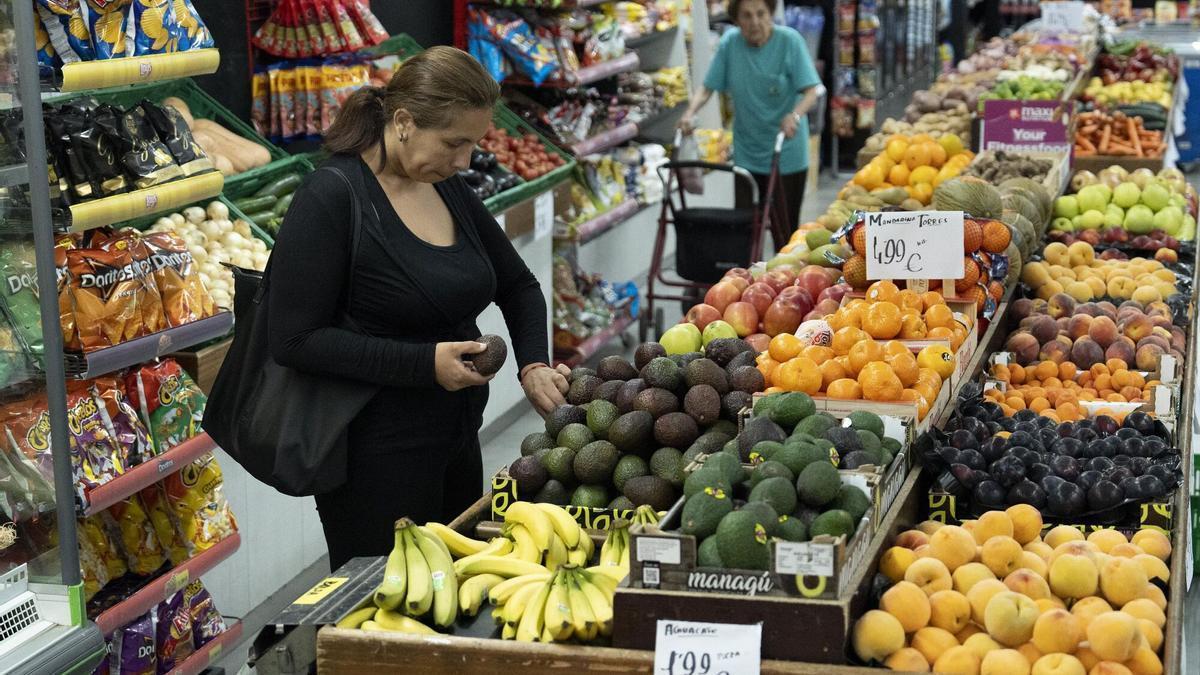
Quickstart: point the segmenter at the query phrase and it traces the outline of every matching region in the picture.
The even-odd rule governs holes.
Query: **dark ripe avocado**
[[[683,468],[683,455],[678,449],[671,447],[664,447],[655,451],[650,460],[649,465],[652,474],[670,482],[676,488],[681,488],[686,477]]]
[[[808,540],[807,526],[800,520],[787,515],[781,515],[779,518],[779,524],[775,527],[774,536],[783,540],[793,542],[803,542]]]
[[[568,505],[571,496],[570,492],[561,482],[554,479],[550,479],[545,484],[541,490],[537,492],[531,500],[536,503],[549,503],[559,505]]]
[[[768,537],[767,528],[757,521],[756,515],[743,509],[732,512],[722,518],[713,537],[717,539],[717,549],[721,562],[729,568],[738,569],[767,570],[769,558]]]
[[[781,427],[767,417],[752,417],[746,421],[743,429],[737,438],[739,453],[743,461],[748,461],[752,448],[762,441],[776,441],[781,443],[786,440],[787,435]]]
[[[791,515],[792,518],[798,520],[808,528],[815,518],[820,515],[820,511],[811,507],[806,506],[801,502]]]
[[[616,511],[634,510],[636,507],[629,499],[622,494],[614,498],[607,507],[608,509]]]
[[[635,378],[625,382],[618,391],[615,402],[618,407],[619,412],[623,414],[634,410],[634,403],[638,394],[647,388],[645,381],[640,378]]]
[[[637,370],[623,358],[619,356],[614,355],[603,358],[598,365],[597,370],[597,375],[604,380],[629,380],[638,377]]]
[[[733,422],[737,420],[742,410],[750,406],[752,401],[752,396],[745,392],[739,390],[737,391],[731,391],[721,399],[721,412],[724,419]]]
[[[545,430],[547,435],[556,438],[561,430],[569,424],[574,423],[585,424],[587,419],[587,413],[582,408],[573,405],[567,404],[555,408],[545,420]]]
[[[540,460],[550,477],[565,485],[577,483],[574,473],[573,464],[576,452],[567,447],[556,447],[548,451]]]
[[[813,507],[821,507],[833,500],[839,493],[841,486],[841,481],[837,470],[831,463],[821,462],[815,462],[805,467],[797,479],[796,487],[802,501],[807,505]]]
[[[853,485],[842,484],[837,496],[828,506],[829,508],[844,510],[850,514],[854,522],[858,522],[872,506],[870,499],[861,489]]]
[[[768,503],[778,513],[790,513],[797,505],[796,489],[790,479],[784,476],[775,476],[764,479],[752,488],[749,498],[750,502],[762,501]]]
[[[677,498],[677,492],[670,482],[654,475],[633,477],[625,483],[623,493],[637,506],[644,504],[649,505],[657,511],[665,511],[671,508]]]
[[[604,400],[615,404],[621,388],[626,382],[619,380],[604,381],[595,389],[594,396],[594,400]]]
[[[702,384],[707,384],[713,387],[722,396],[729,392],[730,388],[727,375],[724,369],[711,360],[704,358],[699,358],[687,364],[684,368],[684,381],[689,388]]]
[[[599,377],[588,375],[584,375],[577,379],[571,383],[566,397],[569,404],[576,405],[582,405],[591,401],[595,398],[596,391],[603,382]]]
[[[868,451],[857,450],[840,457],[839,468],[846,470],[854,470],[866,465],[878,465],[880,461],[878,457],[871,455]]]
[[[576,454],[573,461],[574,474],[579,481],[586,484],[605,484],[609,483],[620,456],[615,446],[607,441],[602,440],[592,442],[582,447]]]
[[[685,496],[690,497],[708,488],[716,490],[717,489],[724,491],[727,495],[732,496],[731,484],[726,478],[720,468],[704,466],[687,476],[684,483],[683,492]]]
[[[722,518],[733,510],[732,497],[719,489],[709,489],[695,494],[688,498],[681,513],[680,530],[683,534],[687,534],[702,538],[708,537],[715,532]]]
[[[739,431],[736,421],[722,419],[713,424],[708,430],[710,432],[719,432],[724,434],[730,438],[734,438],[738,435]]]
[[[843,510],[833,509],[824,512],[817,516],[809,526],[809,535],[813,538],[822,535],[828,535],[833,537],[844,536],[848,537],[852,536],[856,528],[856,522],[850,514]]]
[[[699,429],[692,417],[685,413],[679,412],[672,412],[659,417],[654,424],[654,438],[662,446],[674,448],[685,448],[691,445],[699,436]]]
[[[654,430],[654,419],[649,412],[638,410],[621,415],[613,422],[608,431],[608,440],[614,444],[621,453],[646,454],[653,450]]]
[[[499,371],[507,358],[508,349],[502,338],[493,334],[489,334],[478,337],[475,341],[485,345],[485,350],[475,354],[466,355],[467,360],[473,363],[476,371],[482,375],[491,375]]]
[[[756,366],[757,354],[752,350],[740,353],[732,359],[724,366],[727,372],[732,375],[734,371],[741,367],[748,366]]]
[[[715,536],[709,536],[702,541],[698,547],[697,552],[697,567],[722,568],[726,566],[720,558],[717,546],[717,540]]]
[[[641,344],[635,349],[634,358],[634,365],[639,371],[643,368],[655,358],[668,356],[666,350],[662,345],[657,342],[647,342]]]
[[[704,356],[724,368],[735,357],[743,353],[754,353],[753,348],[741,338],[718,338],[709,342],[704,349]]]
[[[521,457],[513,462],[509,467],[509,476],[517,483],[517,493],[522,499],[535,494],[541,490],[549,479],[549,475],[545,468],[537,458],[531,455]]]
[[[615,468],[612,473],[612,483],[619,490],[623,490],[626,481],[631,478],[650,474],[647,462],[637,455],[625,455],[620,457]]]
[[[766,388],[765,379],[762,374],[756,367],[747,365],[739,368],[731,372],[729,378],[731,390],[739,390],[751,394],[762,391]]]
[[[681,368],[671,359],[664,357],[656,357],[640,370],[640,376],[649,386],[664,389],[672,392],[679,388],[683,377]]]
[[[863,450],[876,454],[881,456],[882,446],[879,437],[872,432],[867,430],[859,429],[856,432]]]
[[[832,442],[840,454],[846,454],[858,450],[864,450],[862,443],[856,431],[852,429],[841,427],[834,427],[826,431],[824,436],[828,441]]]
[[[686,450],[683,456],[686,460],[691,461],[701,454],[706,455],[720,452],[724,443],[728,442],[729,437],[722,433],[709,431],[703,434]]]
[[[537,432],[527,435],[523,440],[521,446],[521,455],[526,456],[533,455],[537,450],[545,448],[553,448],[556,444],[554,438],[543,432]]]
[[[658,388],[649,388],[637,394],[633,404],[633,410],[640,410],[648,412],[652,417],[656,419],[679,410],[679,399],[675,394],[667,390]]]
[[[717,421],[721,414],[721,397],[714,388],[708,385],[699,385],[689,389],[684,397],[683,410],[694,419],[696,423],[702,426],[707,426]]]
[[[605,508],[610,501],[609,495],[606,487],[601,485],[579,485],[571,495],[570,505],[591,508]]]

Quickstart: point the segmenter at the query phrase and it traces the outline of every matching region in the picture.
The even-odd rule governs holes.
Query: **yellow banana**
[[[543,626],[542,636],[540,637],[541,641],[547,643],[555,641],[554,633],[550,631],[550,630],[547,626]]]
[[[574,622],[566,582],[566,573],[559,572],[555,578],[545,606],[544,628],[552,637],[554,641],[562,641],[568,639],[573,632]]]
[[[611,530],[601,550],[600,563],[603,566],[615,566],[620,564],[622,553],[626,545],[626,541],[622,534],[628,531],[623,528]]]
[[[491,614],[494,621],[497,625],[505,625],[502,612],[503,608],[499,606],[495,606],[497,607],[493,607]]]
[[[599,559],[599,564],[603,566],[611,564],[612,556],[615,545],[614,538],[616,533],[611,529],[607,534],[604,543],[602,544]]]
[[[595,545],[590,535],[586,531],[581,534],[581,536],[578,548],[584,551],[587,559],[591,559],[595,551]]]
[[[543,551],[548,550],[551,538],[554,532],[554,528],[549,516],[531,503],[518,501],[511,504],[505,514],[506,523],[521,524],[529,531],[539,549]]]
[[[527,585],[518,589],[503,606],[502,615],[504,622],[515,625],[519,623],[529,607],[529,603],[537,594],[542,587],[549,583],[548,579],[547,581]]]
[[[613,616],[613,596],[595,584],[587,574],[581,572],[577,577],[580,589],[591,608],[598,632],[603,635],[610,635],[612,630]]]
[[[407,577],[403,529],[398,521],[394,534],[394,546],[387,559],[385,567],[383,580],[374,595],[374,601],[377,606],[387,609],[394,609],[400,606],[405,597],[407,588]]]
[[[581,536],[587,536],[582,533],[580,526],[566,510],[557,505],[546,503],[536,503],[535,506],[548,516],[555,532],[561,539],[567,548],[572,549],[577,547]]]
[[[433,601],[433,592],[430,568],[419,547],[416,537],[421,536],[412,528],[406,528],[404,533],[405,539],[405,551],[408,576],[408,588],[404,605],[406,613],[413,616],[420,616],[429,611]]]
[[[511,555],[515,558],[529,562],[540,563],[542,558],[542,552],[534,540],[532,535],[523,525],[515,524],[509,529],[509,533],[512,538],[513,544]]]
[[[581,639],[586,640],[594,639],[598,631],[596,619],[590,603],[583,591],[579,579],[580,575],[577,570],[571,570],[567,575],[567,591],[571,609],[571,615],[574,626],[574,634]]]
[[[379,609],[375,615],[374,622],[386,630],[410,633],[429,634],[437,634],[435,630],[412,618],[399,613],[383,609]]]
[[[659,515],[650,505],[640,505],[635,512],[635,522],[645,525],[656,524],[659,522]]]
[[[463,576],[473,576],[479,574],[490,573],[499,575],[508,578],[529,574],[543,573],[548,571],[545,567],[539,564],[520,560],[513,557],[483,556],[476,559],[458,570],[459,574]]]
[[[463,566],[480,557],[489,556],[504,556],[510,554],[513,549],[513,542],[504,537],[497,537],[488,542],[488,546],[481,552],[461,558],[454,563],[455,569],[458,574],[462,576],[460,569]]]
[[[366,621],[372,620],[375,615],[377,609],[373,604],[356,610],[351,612],[335,624],[336,627],[349,629],[358,628]]]
[[[455,559],[482,552],[488,548],[489,543],[470,538],[440,523],[430,522],[424,526],[439,538],[448,548],[450,552]]]
[[[546,567],[553,572],[569,561],[567,548],[562,540],[555,533],[551,539],[551,545],[546,554]]]
[[[502,629],[502,639],[509,640],[514,639],[516,635],[516,626],[510,624],[504,623]]]
[[[549,579],[552,575],[548,572],[543,573],[524,575],[507,579],[491,587],[488,594],[488,598],[491,603],[495,605],[503,605],[511,598],[514,593],[522,587],[532,583],[543,582]]]
[[[546,582],[536,587],[536,591],[525,607],[516,631],[515,638],[518,641],[530,642],[539,640],[543,637],[544,623],[544,608],[552,587],[552,583]]]
[[[589,567],[584,570],[590,580],[591,580],[609,593],[628,575],[628,571],[616,566],[602,566]]]
[[[420,550],[430,568],[430,577],[433,593],[433,621],[435,625],[443,628],[452,625],[457,618],[458,600],[458,582],[450,553],[444,549],[441,539],[419,527],[414,535]]]
[[[367,620],[359,626],[360,630],[369,631],[385,631],[387,630],[374,621],[372,620]]]
[[[504,581],[504,578],[494,574],[481,574],[467,579],[459,585],[459,611],[461,615],[473,617],[477,615],[482,605],[488,597],[491,588]]]
[[[417,530],[430,540],[453,562],[453,557],[447,545],[435,534],[425,526],[415,526]]]
[[[630,552],[631,548],[629,540],[627,538],[622,549],[619,566],[625,570],[627,574],[630,566]]]
[[[583,549],[579,548],[568,551],[568,562],[578,567],[582,567],[586,565],[587,561],[587,554]]]

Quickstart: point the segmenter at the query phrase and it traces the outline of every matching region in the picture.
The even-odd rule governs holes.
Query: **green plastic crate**
[[[522,135],[529,133],[535,134],[550,152],[560,157],[565,161],[563,165],[541,176],[486,199],[484,203],[492,214],[498,214],[519,203],[548,191],[569,178],[578,163],[572,156],[555,145],[515,113],[499,103],[494,110],[493,119],[495,126],[511,134]]]
[[[250,179],[233,185],[226,185],[222,196],[230,200],[235,200],[250,196],[266,185],[290,173],[298,173],[304,177],[315,170],[313,165],[304,156],[292,156],[262,168],[271,170],[259,173]],[[251,219],[245,218],[254,227],[259,227]]]
[[[364,50],[364,53],[376,56],[396,55],[402,59],[406,59],[424,50],[420,44],[407,34],[401,33],[390,37],[377,45]]]

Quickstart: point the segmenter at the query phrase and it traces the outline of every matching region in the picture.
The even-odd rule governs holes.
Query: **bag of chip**
[[[111,375],[94,379],[92,388],[95,395],[106,411],[106,419],[110,424],[109,430],[114,440],[125,453],[127,466],[132,466],[148,460],[165,450],[156,445],[136,409],[129,400],[121,381]]]
[[[132,573],[143,576],[150,575],[160,568],[166,560],[163,548],[143,506],[136,495],[111,506],[100,514],[116,525],[129,569]]]
[[[493,39],[485,23],[476,11],[472,10],[468,28],[469,37],[468,45],[471,55],[484,66],[488,73],[498,82],[503,82],[507,74],[501,49]]]
[[[105,640],[105,655],[92,671],[91,675],[112,675],[112,671],[110,665],[110,656],[113,649],[113,639],[110,637]]]
[[[43,350],[35,254],[32,242],[13,239],[0,242],[0,274],[3,284],[0,294],[6,312],[19,337],[32,354],[40,356]]]
[[[362,37],[366,45],[372,46],[381,43],[389,37],[387,32],[378,19],[371,11],[367,0],[337,0],[347,13]]]
[[[132,18],[131,25],[134,29],[133,55],[159,54],[176,51],[178,41],[172,40],[172,32],[177,30],[174,9],[171,0],[135,0],[132,4]]]
[[[185,590],[180,590],[158,605],[156,611],[157,672],[161,675],[169,673],[194,652],[192,632],[190,606],[185,600]]]
[[[328,129],[336,115],[340,106],[336,94],[338,89],[347,76],[345,65],[335,59],[328,59],[321,65],[321,82],[320,99],[321,129]]]
[[[51,484],[36,465],[17,450],[11,442],[5,442],[0,449],[0,488],[4,496],[3,509],[19,522],[35,518],[38,514],[50,512],[54,509],[54,496]]]
[[[517,70],[529,78],[535,86],[539,86],[558,72],[559,65],[552,45],[548,46],[536,37],[527,22],[519,16],[509,11],[485,12],[473,9],[481,16],[480,19],[499,46],[516,66]]]
[[[85,591],[89,600],[97,592],[105,587],[111,580],[119,578],[128,572],[128,568],[122,555],[113,549],[105,529],[98,514],[78,519],[77,526],[81,565],[85,583]]]
[[[171,358],[158,363],[145,365],[126,375],[126,388],[131,403],[148,422],[156,446],[161,453],[193,437],[199,432],[206,400],[206,396],[183,369]]]
[[[301,61],[297,69],[298,78],[297,83],[297,99],[303,94],[304,102],[304,120],[297,122],[298,131],[302,128],[304,134],[311,138],[319,138],[322,134],[321,119],[321,104],[322,70],[320,62],[315,60]]]
[[[189,599],[193,636],[193,643],[196,650],[200,649],[224,632],[227,628],[223,618],[217,609],[209,592],[204,587],[200,579],[196,579],[185,589],[185,596]]]
[[[140,105],[161,142],[167,147],[175,161],[179,166],[184,176],[190,176],[214,170],[213,163],[193,137],[189,126],[178,110],[172,106],[160,106],[144,99]]]
[[[39,14],[35,14],[34,21],[34,27],[36,58],[39,65],[52,68],[60,67],[62,62],[58,57],[53,45],[50,40],[50,36]]]
[[[130,190],[129,182],[124,173],[125,167],[114,151],[112,139],[104,129],[104,122],[111,122],[120,111],[108,105],[101,105],[92,98],[84,98],[64,105],[60,110],[73,110],[87,121],[85,128],[70,134],[72,148],[89,170],[94,191],[99,196],[107,196],[124,193]]]
[[[138,493],[148,517],[161,546],[172,565],[178,566],[189,558],[189,551],[173,515],[168,507],[165,493],[161,484],[156,484],[146,487]]]
[[[280,55],[283,28],[278,19],[278,11],[272,13],[258,29],[252,39],[252,43],[256,46],[269,54],[276,55]]]
[[[45,512],[49,509],[48,504],[54,502],[53,477],[53,467],[49,439],[49,415],[44,393],[36,397],[12,402],[3,407],[5,437],[2,444],[9,472],[15,483],[24,503],[32,509],[33,514]],[[73,471],[82,473],[82,467],[72,455]],[[76,494],[81,497],[83,491],[76,480]]]
[[[311,57],[321,55],[328,52],[325,42],[325,38],[321,30],[317,11],[311,0],[295,0],[298,11],[299,22],[303,27],[306,39],[303,46],[301,57]]]
[[[140,238],[150,252],[155,285],[159,292],[167,326],[175,327],[213,316],[216,312],[216,305],[200,277],[198,267],[183,238],[172,232],[156,232]]]
[[[292,11],[290,3],[284,3],[279,6],[278,12],[281,14],[281,24],[283,28],[282,34],[283,36],[280,47],[280,55],[291,59],[298,58],[299,54],[299,37],[296,25],[296,14]]]
[[[366,43],[361,33],[351,18],[346,8],[337,0],[322,0],[328,9],[341,39],[344,51],[353,52],[365,47]]]
[[[284,62],[270,65],[269,69],[279,67],[274,84],[273,95],[277,93],[278,97],[278,107],[280,118],[280,134],[285,141],[297,137],[296,102],[296,69],[291,62]]]
[[[129,20],[131,0],[81,0],[79,5],[84,23],[91,37],[94,60],[104,60],[129,56],[133,55],[133,33],[130,29]]]
[[[141,107],[133,106],[111,120],[98,117],[96,123],[107,132],[116,145],[123,166],[137,188],[147,188],[180,178],[183,172],[168,148],[158,137]]]
[[[65,350],[73,352],[82,351],[76,330],[73,301],[70,290],[69,273],[67,262],[67,251],[78,247],[82,239],[82,234],[66,234],[58,236],[55,247],[55,257],[57,288],[60,316],[60,323],[63,335]]]
[[[63,193],[70,203],[74,204],[96,198],[99,187],[95,184],[84,161],[72,144],[71,135],[85,128],[87,121],[83,115],[69,109],[60,108],[54,114],[45,116],[45,120],[48,148],[52,153],[61,178],[60,184]]]
[[[270,81],[266,69],[261,66],[256,66],[251,81],[251,122],[255,129],[260,135],[267,136],[271,135],[271,131],[269,118],[270,102]]]
[[[122,239],[109,246],[98,248],[77,248],[66,251],[71,298],[75,316],[75,324],[80,346],[85,353],[115,345],[149,334],[145,321],[145,315],[154,316],[153,312],[147,312],[144,303],[155,303],[158,293],[153,284],[149,261],[144,261],[145,265],[135,262],[127,240]],[[161,314],[161,296],[156,300]]]
[[[152,613],[148,612],[117,631],[113,634],[110,654],[108,659],[113,675],[158,675],[158,663],[155,622]]]
[[[308,0],[315,10],[318,16],[319,28],[323,37],[326,54],[340,53],[348,49],[347,45],[335,26],[334,17],[327,4],[321,0]]]
[[[211,453],[207,453],[164,481],[168,504],[178,523],[192,555],[207,550],[226,537],[237,531],[237,524],[223,492],[223,475],[215,457]]]
[[[37,8],[38,14],[47,32],[51,44],[58,57],[65,63],[93,60],[95,58],[88,29],[83,19],[79,0],[37,0]]]
[[[175,19],[173,35],[177,40],[177,51],[188,51],[196,49],[215,47],[211,34],[195,9],[191,0],[172,0],[174,8]]]

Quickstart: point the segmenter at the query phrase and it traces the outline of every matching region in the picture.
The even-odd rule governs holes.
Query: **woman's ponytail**
[[[331,154],[343,153],[360,154],[384,142],[384,132],[388,119],[385,109],[384,100],[386,92],[383,87],[373,86],[364,86],[356,91],[342,104],[332,124],[325,132],[324,149]]]

